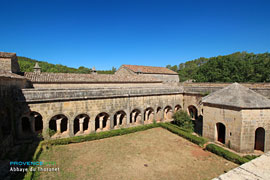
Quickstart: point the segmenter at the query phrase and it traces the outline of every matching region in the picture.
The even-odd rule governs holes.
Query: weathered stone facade
[[[203,136],[208,138],[213,141],[220,142],[239,152],[253,152],[254,149],[264,151],[270,151],[270,100],[245,87],[235,83],[208,96],[203,99],[203,110],[204,114],[203,131]]]
[[[96,118],[100,116],[100,114],[104,114],[108,115],[108,119],[110,126],[104,127],[107,130],[123,127],[127,127],[147,123],[153,123],[154,120],[159,121],[170,121],[173,113],[176,107],[183,107],[183,95],[179,88],[145,88],[135,89],[131,88],[121,89],[112,89],[105,88],[101,89],[75,90],[57,90],[59,91],[45,90],[41,91],[35,90],[23,90],[23,97],[19,98],[22,107],[20,109],[26,108],[24,113],[19,117],[20,121],[18,121],[18,130],[23,137],[24,134],[22,124],[22,119],[26,118],[31,121],[32,127],[36,126],[34,123],[35,119],[30,114],[34,112],[37,113],[42,117],[43,127],[43,135],[48,138],[48,132],[45,131],[49,128],[49,123],[54,116],[61,115],[67,118],[67,132],[62,136],[64,137],[77,135],[74,132],[74,122],[76,118],[81,115],[86,115],[89,121],[86,133],[98,132],[101,131],[97,126],[96,122]],[[114,123],[115,120],[118,121],[116,116],[118,112],[123,112],[125,119],[119,124]],[[134,124],[134,119],[131,118],[138,112],[141,119]],[[35,132],[34,128],[30,131]]]
[[[120,75],[139,75],[142,79],[145,78],[153,77],[160,80],[164,83],[178,83],[179,81],[179,77],[177,73],[173,71],[163,67],[156,67],[146,66],[128,65],[122,65],[116,72],[115,74]]]
[[[45,139],[69,137],[121,128],[162,121],[171,121],[173,113],[181,109],[187,112],[195,122],[195,129],[200,129],[199,133],[213,141],[222,141],[227,146],[239,152],[253,152],[257,136],[264,130],[265,131],[264,142],[264,151],[270,150],[270,111],[268,107],[264,106],[258,102],[262,102],[263,97],[259,97],[258,101],[253,97],[247,100],[248,107],[241,107],[242,103],[236,101],[230,105],[226,104],[225,100],[219,104],[203,102],[202,97],[211,92],[210,96],[229,84],[207,83],[185,83],[181,84],[177,83],[179,79],[177,74],[171,74],[164,68],[141,66],[135,66],[143,69],[141,73],[137,73],[122,67],[113,75],[85,74],[44,73],[40,72],[26,73],[20,75],[10,72],[19,72],[16,63],[12,63],[12,58],[16,59],[16,55],[9,59],[9,63],[6,62],[6,55],[2,55],[4,60],[0,62],[4,64],[2,71],[0,73],[0,108],[1,117],[0,140],[11,142],[15,138],[30,138],[41,133]],[[246,84],[244,85],[268,97],[270,97],[270,84]],[[2,138],[1,133],[7,121],[12,121],[13,127],[13,136]],[[218,129],[225,127],[224,137],[218,137]],[[228,103],[234,102],[235,97],[231,98],[228,94],[221,97],[231,99]],[[16,67],[12,69],[9,64]],[[157,69],[161,71],[155,74]],[[232,90],[231,94],[235,94]]]

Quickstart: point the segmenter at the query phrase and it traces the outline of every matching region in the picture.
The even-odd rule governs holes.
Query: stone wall
[[[217,142],[217,128],[216,123],[220,123],[224,124],[226,128],[225,137],[225,144],[235,151],[239,151],[241,150],[240,143],[241,132],[242,122],[242,114],[240,109],[234,108],[229,108],[229,109],[219,106],[208,105],[204,105],[203,110],[203,136],[210,139],[212,141]]]
[[[163,81],[163,83],[177,83],[179,82],[179,78],[178,74],[160,74],[148,73],[150,74],[145,73],[141,73],[137,75],[140,76],[141,76],[142,80],[145,77],[153,77],[155,78]],[[115,74],[128,75],[135,75],[136,73],[132,72],[134,71],[129,70],[124,67],[121,66],[118,71],[115,72]]]
[[[1,57],[0,60],[0,65],[1,69],[0,70],[6,71],[14,73],[19,73],[20,71],[19,65],[17,59],[17,57],[15,56],[11,57]]]
[[[32,83],[33,87],[37,89],[72,89],[91,88],[96,88],[109,87],[113,88],[118,87],[149,87],[162,86],[162,83]]]
[[[224,124],[226,128],[225,139],[225,145],[229,146],[232,149],[239,152],[249,153],[254,151],[255,139],[255,132],[257,128],[261,127],[265,129],[265,140],[264,151],[266,152],[270,150],[270,109],[241,109],[237,108],[227,107],[216,105],[205,104],[203,108],[204,115],[203,128],[203,136],[213,141],[217,142],[217,128],[216,124],[220,123]]]
[[[143,77],[144,76],[148,77],[147,76],[153,77],[157,79],[161,80],[165,83],[177,83],[179,82],[179,78],[178,74],[138,74]]]
[[[12,148],[16,134],[15,127],[16,118],[15,115],[17,111],[18,105],[16,101],[16,96],[13,95],[15,94],[19,94],[21,88],[24,88],[26,84],[26,80],[21,78],[1,77],[0,78],[0,159],[5,156],[6,153]]]
[[[116,112],[122,111],[126,114],[126,118],[124,123],[118,128],[123,127],[129,127],[135,125],[130,123],[130,119],[132,115],[131,112],[136,109],[141,112],[141,120],[140,124],[145,124],[145,115],[146,109],[150,108],[154,110],[153,115],[154,117],[161,116],[165,120],[170,120],[170,119],[166,119],[165,110],[171,107],[170,114],[170,118],[175,106],[179,105],[183,108],[183,94],[154,95],[134,96],[120,96],[120,93],[119,97],[103,98],[95,99],[59,101],[51,102],[29,103],[28,104],[30,111],[27,108],[25,114],[18,118],[21,120],[23,116],[24,117],[28,117],[31,112],[35,112],[39,113],[42,117],[43,123],[43,133],[44,137],[48,138],[48,133],[49,123],[52,117],[59,115],[64,115],[68,120],[68,130],[65,137],[74,136],[74,119],[82,114],[90,116],[89,126],[90,130],[86,132],[89,133],[95,132],[95,120],[97,116],[101,113],[105,113],[109,115],[110,119],[110,129],[115,129],[114,124],[114,120]],[[21,121],[18,122],[17,126],[19,132],[23,134],[21,125]],[[158,108],[162,110],[158,114],[157,112]],[[22,106],[24,104],[22,101]]]
[[[122,66],[114,73],[117,75],[135,75],[135,73],[133,71],[129,70]]]
[[[255,143],[255,133],[256,129],[260,127],[264,128],[265,132],[265,142],[264,149],[265,147],[265,152],[270,151],[270,109],[249,109],[245,110],[242,110],[242,116],[243,120],[242,122],[241,141],[241,151],[248,152],[253,152],[254,147]]]

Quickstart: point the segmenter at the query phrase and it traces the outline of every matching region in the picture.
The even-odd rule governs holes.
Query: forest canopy
[[[270,53],[266,53],[258,54],[243,52],[237,52],[232,54],[228,55],[206,58],[202,57],[197,59],[185,62],[178,65],[167,65],[166,67],[178,73],[181,82],[188,80],[192,80],[196,82],[270,82]],[[47,62],[32,59],[18,56],[19,64],[22,72],[32,72],[34,66],[37,61],[43,72],[64,73],[91,73],[92,69],[82,66],[78,68],[73,68],[58,64],[51,64]],[[116,70],[115,66],[110,70],[98,70],[97,73],[102,74],[113,74]]]
[[[34,67],[36,62],[38,62],[38,63],[41,68],[42,72],[64,73],[81,73],[86,74],[91,73],[92,69],[87,67],[81,66],[78,68],[73,68],[58,64],[52,64],[47,62],[35,60],[30,58],[18,56],[18,60],[20,68],[22,72],[33,72],[33,67]],[[111,70],[97,70],[97,73],[100,74],[114,74],[114,73],[116,70],[115,66],[114,68],[113,66]]]
[[[243,52],[237,52],[229,55],[206,58],[203,57],[183,63],[179,64],[179,66],[175,65],[167,65],[168,68],[179,73],[180,81],[192,80],[196,82],[270,82],[270,53],[266,53],[258,54]]]

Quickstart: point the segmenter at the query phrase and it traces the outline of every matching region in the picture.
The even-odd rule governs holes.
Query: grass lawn
[[[41,172],[38,179],[108,179],[163,179],[174,179],[178,180],[191,179],[211,179],[233,168],[237,167],[237,165],[202,149],[198,146],[162,128],[156,128],[121,136],[99,140],[59,146],[53,146],[49,149],[43,151],[39,160],[44,162],[55,161],[56,165],[49,167],[59,167],[61,172]]]

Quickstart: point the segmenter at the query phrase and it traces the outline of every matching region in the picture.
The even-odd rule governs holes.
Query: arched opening
[[[175,113],[176,112],[181,110],[181,106],[180,105],[176,105],[174,109]]]
[[[88,130],[89,126],[89,122],[90,118],[88,115],[84,114],[81,114],[77,116],[76,117],[74,120],[74,134],[80,133],[79,134],[85,133],[83,132],[87,130]]]
[[[221,142],[221,143],[225,144],[226,129],[225,125],[222,123],[218,123],[216,124],[217,134],[217,141]]]
[[[30,121],[28,117],[23,117],[22,120],[22,131],[25,133],[30,133],[31,132],[31,128]]]
[[[95,121],[95,131],[99,132],[100,131],[109,130],[110,128],[110,118],[109,114],[108,114],[104,112],[103,112],[101,113],[100,113],[96,116]]]
[[[167,120],[171,120],[172,118],[173,112],[171,106],[166,106],[164,109],[164,119]]]
[[[49,132],[50,136],[52,136],[56,133],[63,133],[67,131],[68,131],[68,119],[65,115],[61,114],[59,115],[57,115],[51,118],[51,120],[49,122]]]
[[[119,111],[115,113],[114,117],[114,121],[112,122],[114,122],[113,126],[116,127],[118,127],[124,124],[126,124],[126,113],[123,111]]]
[[[144,111],[144,123],[148,124],[146,123],[152,123],[154,120],[154,109],[150,107],[148,108]]]
[[[42,133],[43,127],[43,119],[41,115],[39,113],[35,112],[31,112],[30,114],[34,119],[35,123],[34,121],[35,128],[35,132]]]
[[[137,109],[134,109],[130,114],[130,124],[141,124],[141,119],[142,121],[141,115],[141,111]]]
[[[259,150],[264,152],[265,136],[265,132],[264,128],[260,127],[256,129],[255,134],[255,144],[254,148],[255,150]]]
[[[68,127],[68,119],[67,118],[63,118],[61,121],[61,131],[59,132],[63,133],[63,132],[67,131]]]
[[[156,118],[157,122],[163,121],[162,120],[162,108],[160,107],[158,107],[156,113]]]
[[[80,129],[80,127],[79,118],[75,118],[74,121],[73,130],[74,128],[74,134],[78,133]]]
[[[189,106],[188,107],[188,112],[191,118],[194,120],[198,118],[198,111],[196,107],[192,105],[191,105]]]

